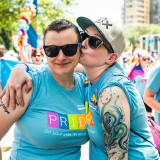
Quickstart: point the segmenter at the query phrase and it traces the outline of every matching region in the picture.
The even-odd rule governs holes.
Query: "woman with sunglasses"
[[[150,74],[147,81],[146,87],[144,93],[144,100],[147,105],[151,107],[153,111],[153,115],[155,119],[155,120],[158,124],[159,126],[160,124],[160,80],[159,82],[160,76],[160,60],[158,60],[153,68],[153,69]]]
[[[85,81],[85,95],[86,123],[87,129],[90,139],[90,160],[125,159],[129,159],[133,160],[142,159],[150,160],[152,159],[157,160],[159,156],[157,151],[153,145],[153,141],[147,123],[145,108],[140,96],[131,82],[125,75],[123,70],[116,61],[123,51],[125,46],[123,33],[119,26],[106,18],[103,18],[93,22],[89,19],[85,17],[79,17],[77,21],[79,25],[84,31],[81,35],[82,39],[81,49],[82,53],[80,59],[80,63],[82,64],[89,79]],[[22,97],[21,95],[19,103],[21,103]],[[22,80],[22,82],[25,82],[26,78]],[[28,90],[31,86],[26,86]],[[8,92],[9,87],[6,91]],[[20,92],[16,94],[19,95]]]
[[[152,68],[150,62],[150,57],[149,53],[145,50],[139,50],[138,56],[136,57],[138,57],[135,63],[133,63],[133,69],[132,67],[131,71],[128,76],[132,81],[135,84],[136,88],[141,96],[143,100],[144,91],[146,87],[147,80],[151,69]],[[152,109],[144,102],[147,114],[151,115]]]
[[[32,79],[34,88],[27,94],[26,94],[23,87],[23,95],[25,104],[24,107],[19,107],[17,103],[16,110],[12,110],[11,107],[7,108],[5,104],[6,99],[5,95],[0,102],[0,113],[1,117],[0,122],[0,140],[5,135],[14,122],[16,122],[15,126],[14,139],[11,154],[9,159],[12,160],[66,160],[66,159],[73,160],[80,160],[80,151],[81,145],[86,143],[88,140],[88,136],[85,124],[85,118],[84,95],[82,86],[84,85],[84,77],[82,74],[74,73],[74,69],[78,63],[80,55],[80,36],[78,28],[71,22],[62,19],[54,21],[46,28],[44,35],[44,48],[48,64],[48,66],[40,70],[34,70],[29,72],[29,75]]]
[[[28,63],[31,64],[38,65],[45,64],[44,62],[43,64],[44,56],[42,50],[39,48],[37,48],[35,49],[30,46],[26,46],[26,47],[28,51],[28,58],[27,55],[25,53],[24,45],[22,45],[21,47],[20,45],[19,55],[20,59],[23,63],[28,64]]]
[[[105,160],[109,159],[114,160],[118,159],[121,160],[138,160],[158,160],[159,158],[158,152],[154,146],[152,137],[147,124],[146,113],[143,102],[135,87],[125,74],[117,60],[122,53],[125,47],[124,35],[120,27],[115,23],[114,23],[107,18],[102,18],[94,22],[85,17],[78,17],[77,22],[84,32],[82,35],[82,43],[81,48],[82,54],[80,60],[80,62],[83,66],[86,72],[88,79],[85,84],[86,88],[86,103],[88,108],[87,120],[91,123],[86,123],[90,140],[90,160]],[[90,122],[88,119],[91,115]]]

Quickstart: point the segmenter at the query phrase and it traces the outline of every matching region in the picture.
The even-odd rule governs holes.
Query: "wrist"
[[[13,69],[19,67],[22,69],[24,69],[27,73],[30,69],[29,66],[27,64],[23,63],[20,63],[16,65],[13,67]]]

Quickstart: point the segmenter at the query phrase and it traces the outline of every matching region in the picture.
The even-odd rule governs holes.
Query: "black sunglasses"
[[[143,62],[144,61],[148,61],[146,60],[150,61],[150,58],[144,58],[142,57]]]
[[[88,38],[88,44],[90,48],[95,49],[99,48],[101,45],[104,45],[110,53],[114,53],[114,52],[110,44],[106,44],[108,45],[104,44],[104,42],[103,41],[95,37],[89,35],[85,32],[82,32],[80,33],[82,42],[87,38]]]
[[[77,52],[77,47],[78,47],[82,44],[78,42],[77,44],[68,44],[61,46],[52,45],[46,46],[45,45],[43,46],[45,54],[49,57],[54,57],[58,56],[60,49],[62,50],[64,55],[67,56],[72,56],[76,54]]]

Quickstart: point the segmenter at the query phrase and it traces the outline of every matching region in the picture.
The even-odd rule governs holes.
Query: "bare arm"
[[[145,89],[145,90],[143,99],[145,103],[153,109],[157,111],[158,112],[160,112],[160,104],[154,97],[156,93],[151,90],[148,88]]]
[[[32,81],[30,77],[27,73],[23,67],[19,66],[13,68],[9,78],[6,86],[4,90],[0,95],[0,98],[2,98],[4,94],[6,94],[5,99],[5,103],[6,107],[8,107],[10,102],[12,108],[15,109],[16,105],[15,103],[15,99],[17,99],[18,104],[20,104],[20,106],[24,106],[24,99],[23,101],[24,97],[22,95],[22,88],[24,84],[26,84],[25,86],[25,90],[27,93],[31,90],[32,86]]]
[[[16,109],[14,110],[12,109],[10,103],[8,108],[6,108],[5,104],[5,100],[6,96],[4,96],[0,102],[0,127],[1,125],[0,130],[0,141],[6,133],[7,133],[10,128],[14,123],[15,122],[22,116],[27,108],[32,92],[31,90],[27,95],[24,89],[25,87],[24,85],[22,92],[22,93],[24,97],[25,106],[24,107],[20,107],[17,105],[16,104]]]
[[[127,98],[124,92],[118,87],[112,87],[104,90],[101,94],[98,103],[98,105],[100,109],[100,114],[102,122],[103,131],[104,135],[104,141],[109,160],[128,160],[128,145],[129,141],[130,123],[130,109]]]
[[[27,56],[25,55],[24,46],[20,46],[19,55],[20,58],[23,63],[27,64],[28,62]]]

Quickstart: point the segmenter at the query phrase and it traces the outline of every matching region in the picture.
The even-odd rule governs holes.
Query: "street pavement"
[[[13,137],[14,125],[12,127],[5,136],[2,140],[1,142],[2,154],[2,160],[8,160],[8,158],[10,154],[11,146],[13,141]],[[79,160],[89,160],[89,153],[88,155],[89,149],[89,145],[88,143],[84,145],[83,144],[81,154],[81,159]]]

